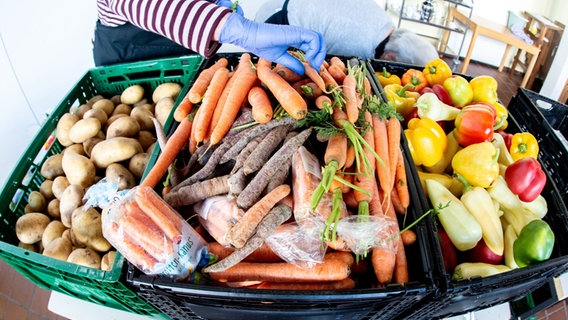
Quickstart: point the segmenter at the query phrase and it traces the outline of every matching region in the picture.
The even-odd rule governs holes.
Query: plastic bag
[[[322,231],[326,224],[321,219],[315,218],[304,220],[302,227],[295,222],[281,225],[274,234],[265,239],[265,243],[270,247],[273,252],[282,258],[286,262],[305,268],[312,268],[315,264],[323,262],[326,250],[326,246],[322,242]]]
[[[125,192],[112,194],[113,188],[107,181],[100,181],[95,188],[90,188],[86,196],[88,205],[103,208],[102,220],[103,236],[131,263],[148,275],[164,275],[178,280],[188,278],[199,264],[204,257],[208,256],[206,242],[194,229],[151,188],[139,186]]]
[[[354,215],[339,220],[337,227],[337,234],[341,236],[353,253],[364,256],[371,248],[382,247],[393,252],[397,251],[397,242],[393,241],[397,235],[395,231],[398,226],[398,222],[387,216],[360,216]]]
[[[194,205],[194,210],[198,215],[200,223],[217,242],[224,246],[229,247],[231,246],[227,238],[228,233],[234,224],[244,215],[244,211],[237,206],[235,199],[226,195],[210,197]]]

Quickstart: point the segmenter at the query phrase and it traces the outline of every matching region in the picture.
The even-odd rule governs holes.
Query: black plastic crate
[[[440,296],[431,301],[425,301],[415,310],[410,313],[412,318],[428,319],[442,318],[462,314],[466,312],[480,310],[506,302],[510,302],[524,299],[532,293],[540,290],[550,282],[552,278],[561,274],[568,270],[568,211],[565,200],[557,186],[557,181],[566,183],[567,175],[559,175],[556,170],[565,162],[560,162],[552,156],[560,152],[566,152],[558,138],[540,118],[534,113],[535,109],[527,109],[527,105],[518,103],[519,97],[514,97],[509,108],[510,114],[507,132],[514,133],[524,131],[530,132],[537,137],[540,147],[539,159],[547,176],[547,183],[542,193],[548,203],[548,213],[543,219],[550,225],[555,234],[555,246],[550,259],[538,264],[514,270],[489,277],[458,281],[452,281],[450,275],[444,269],[440,277],[445,275],[447,279],[446,288]],[[537,305],[534,309],[522,312],[524,316],[535,313],[539,310]],[[435,240],[432,246],[440,246]],[[550,299],[543,302],[550,305]]]
[[[298,319],[396,319],[405,311],[413,308],[421,301],[436,293],[437,287],[434,277],[431,252],[437,249],[432,248],[430,239],[434,236],[433,221],[428,217],[412,228],[417,233],[417,241],[413,246],[405,247],[409,270],[410,281],[404,285],[392,284],[378,288],[365,288],[343,291],[288,291],[233,288],[177,282],[165,277],[146,275],[129,263],[126,280],[134,291],[159,310],[174,320],[181,319]],[[401,144],[405,159],[411,200],[405,223],[409,224],[425,212],[424,204],[416,184],[417,179],[416,168],[412,165],[404,136]],[[234,65],[241,54],[219,55],[229,59],[229,64]],[[218,57],[214,57],[209,61],[205,62],[204,66],[212,64]]]

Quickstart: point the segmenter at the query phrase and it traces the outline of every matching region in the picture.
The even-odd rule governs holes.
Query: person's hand
[[[270,61],[281,64],[301,75],[304,75],[304,67],[300,61],[286,51],[291,47],[304,51],[306,61],[318,71],[324,60],[326,53],[325,43],[323,37],[320,33],[310,30],[294,26],[252,22],[237,14],[230,14],[221,30],[219,37],[219,42],[233,44],[251,52],[256,55]]]
[[[228,8],[232,10],[234,9],[234,12],[238,13],[239,15],[244,16],[244,12],[240,5],[238,5],[238,0],[236,6],[235,3],[231,0],[217,0],[215,4]]]

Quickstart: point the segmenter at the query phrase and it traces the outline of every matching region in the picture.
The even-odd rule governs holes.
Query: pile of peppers
[[[460,274],[485,276],[535,264],[550,259],[554,246],[554,231],[543,218],[547,213],[546,200],[541,194],[547,183],[547,176],[539,161],[538,139],[529,132],[508,133],[508,110],[500,103],[497,92],[498,82],[490,76],[479,76],[469,80],[454,74],[442,59],[433,59],[422,70],[410,69],[398,79],[383,68],[380,80],[388,100],[405,119],[403,123],[406,140],[425,192],[438,213],[437,217],[443,230],[449,237],[456,251],[462,251],[467,258],[456,266]]]

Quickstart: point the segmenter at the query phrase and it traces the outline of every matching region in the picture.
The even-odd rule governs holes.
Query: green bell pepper
[[[520,268],[544,261],[550,258],[554,246],[555,236],[549,225],[544,220],[533,220],[524,227],[518,237],[515,241],[513,247],[515,261]]]
[[[454,76],[446,79],[443,83],[443,87],[448,91],[449,95],[455,106],[462,107],[472,102],[473,96],[473,90],[469,82],[464,78],[460,76]]]

